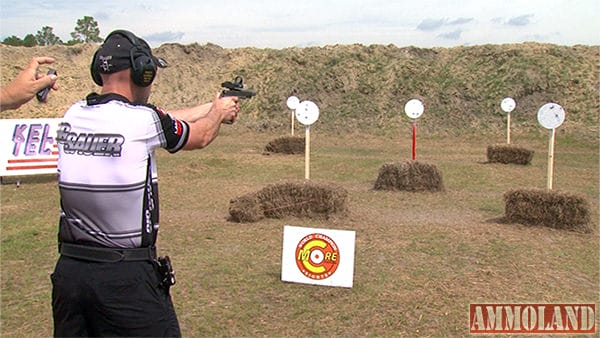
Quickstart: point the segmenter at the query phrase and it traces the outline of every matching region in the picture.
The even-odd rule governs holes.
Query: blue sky
[[[512,43],[532,41],[569,45],[600,45],[600,0],[463,0],[459,1],[425,0],[304,0],[300,1],[270,0],[223,0],[219,1],[187,0],[146,1],[138,0],[106,0],[98,1],[76,0],[0,0],[0,39],[15,35],[22,38],[27,34],[37,32],[44,26],[51,26],[55,34],[65,41],[69,40],[77,20],[85,16],[91,16],[98,22],[102,38],[115,29],[127,29],[143,37],[154,47],[167,42],[204,44],[210,42],[226,48],[243,47],[274,48],[317,46],[340,44],[394,44],[398,46],[441,47]]]

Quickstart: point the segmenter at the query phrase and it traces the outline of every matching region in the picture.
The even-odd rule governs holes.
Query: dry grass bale
[[[562,192],[539,190],[512,190],[504,193],[505,207],[505,217],[508,222],[519,223],[528,225],[543,226],[559,229],[590,231],[590,208],[588,203],[583,197],[577,196]]]
[[[406,162],[386,163],[380,169],[379,174],[374,186],[374,190],[391,190],[414,191],[430,191],[435,192],[444,190],[442,175],[435,165],[428,164],[415,161],[408,161]]]
[[[302,182],[289,182],[267,186],[259,192],[259,197],[261,201],[266,217],[273,218],[281,218],[288,215],[300,217],[319,218],[328,218],[329,215],[347,212],[347,191],[340,187],[329,184],[316,183],[309,181]]]
[[[534,150],[529,150],[521,147],[509,145],[492,145],[488,146],[487,151],[488,163],[516,164],[525,165],[530,164],[534,154]]]
[[[340,187],[329,184],[321,184],[308,181],[300,182],[287,182],[269,185],[257,192],[242,196],[230,202],[230,220],[238,222],[254,222],[263,218],[282,218],[286,216],[290,216],[325,219],[334,214],[342,214],[347,212],[347,191]]]
[[[270,153],[295,154],[303,154],[305,151],[305,137],[288,136],[280,137],[269,142],[265,147],[265,152]]]
[[[259,221],[265,217],[260,201],[256,193],[251,193],[230,201],[229,214],[230,212],[230,219],[240,223],[253,222]]]

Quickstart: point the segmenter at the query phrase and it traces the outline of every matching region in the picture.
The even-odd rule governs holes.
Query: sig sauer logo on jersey
[[[63,122],[59,126],[57,134],[57,140],[58,144],[63,146],[63,149],[66,154],[72,154],[76,153],[81,155],[96,156],[108,156],[119,157],[121,156],[122,146],[125,140],[123,136],[119,134],[89,133],[79,133],[71,132],[71,124]]]

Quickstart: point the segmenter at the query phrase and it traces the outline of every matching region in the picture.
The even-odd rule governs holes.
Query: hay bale
[[[258,195],[254,193],[245,195],[238,198],[230,201],[229,214],[230,212],[230,219],[239,222],[243,223],[248,222],[255,222],[260,220],[265,217]]]
[[[577,196],[562,192],[539,190],[512,190],[504,193],[505,207],[505,219],[510,222],[538,226],[545,226],[558,229],[577,230],[589,231],[590,215],[590,208],[588,203],[583,197]]]
[[[303,217],[317,219],[326,219],[335,214],[342,214],[347,212],[347,191],[341,187],[329,184],[321,184],[310,181],[287,182],[269,185],[259,191],[242,196],[230,202],[230,220],[238,222],[255,222],[265,217],[278,219],[288,216]]]
[[[534,150],[529,150],[521,147],[510,145],[504,144],[506,145],[492,145],[488,146],[487,151],[488,163],[516,164],[525,165],[530,164],[534,154]]]
[[[265,152],[270,153],[295,154],[303,154],[305,151],[305,137],[287,136],[284,137],[280,137],[276,139],[269,142],[265,147]]]
[[[380,168],[378,176],[374,186],[374,190],[396,190],[417,192],[418,191],[430,191],[435,192],[444,190],[442,175],[435,165],[428,164],[415,161],[406,161],[408,162],[386,163]]]

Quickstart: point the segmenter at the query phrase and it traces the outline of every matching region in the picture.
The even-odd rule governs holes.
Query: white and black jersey
[[[71,106],[66,112],[58,130],[57,139],[59,151],[58,178],[61,202],[59,241],[114,248],[133,248],[153,245],[157,236],[159,215],[157,174],[154,154],[155,148],[163,148],[172,153],[180,151],[188,140],[189,128],[186,122],[175,119],[158,108],[151,105],[133,104],[124,97],[114,94],[99,95],[92,93],[85,99]]]

